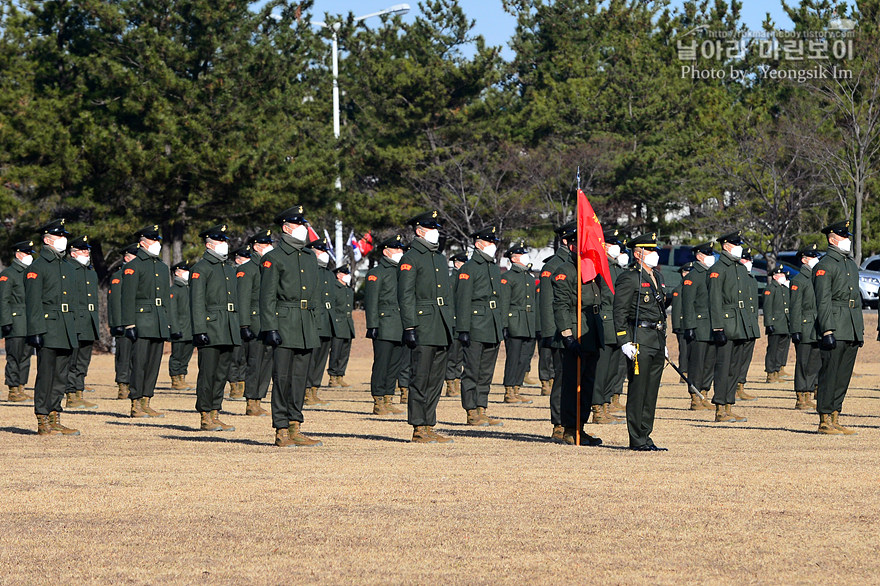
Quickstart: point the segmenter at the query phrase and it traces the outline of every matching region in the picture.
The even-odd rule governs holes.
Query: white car
[[[860,268],[859,278],[861,295],[863,307],[877,308],[878,304],[878,296],[880,296],[880,255],[874,255],[864,260]]]

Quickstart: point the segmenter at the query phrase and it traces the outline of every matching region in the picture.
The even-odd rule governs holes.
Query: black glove
[[[209,336],[205,333],[200,333],[198,334],[194,334],[193,341],[193,345],[197,348],[201,348],[206,346],[210,344]]]
[[[124,335],[128,338],[133,342],[136,342],[138,338],[138,334],[137,327],[135,326],[130,328],[125,328]]]
[[[252,330],[247,326],[242,326],[240,329],[240,336],[243,342],[250,342],[256,338],[256,334],[254,334]]]
[[[542,342],[542,338],[541,333],[540,331],[536,331],[535,336],[535,338],[539,343]]]
[[[549,337],[545,337],[541,339],[541,341],[542,347],[547,348],[552,348],[553,338],[552,336]]]
[[[724,346],[727,342],[727,338],[723,329],[718,331],[713,331],[712,335],[713,343],[719,346]]]
[[[795,332],[791,334],[791,338],[793,343],[797,344],[801,343],[802,339],[802,334],[799,332]]]
[[[580,354],[581,352],[581,346],[577,340],[573,335],[569,335],[562,338],[563,344],[566,349],[572,352]]]
[[[684,338],[687,343],[691,343],[695,341],[696,340],[696,336],[695,329],[685,329],[683,334]]]
[[[828,334],[823,336],[819,343],[820,349],[825,350],[832,350],[836,348],[837,344],[836,338],[832,332]]]
[[[858,347],[861,348],[864,346],[864,340],[862,340],[858,342]]]
[[[508,340],[509,336],[509,330],[507,327],[503,327],[502,330],[502,336],[504,340]]]
[[[765,327],[765,334],[769,336],[769,335],[773,335],[775,332],[775,327],[771,325]]]
[[[466,348],[470,346],[470,339],[469,332],[459,332],[457,338],[461,345]]]
[[[410,329],[404,330],[402,340],[403,342],[408,348],[413,349],[418,346],[418,339],[417,334],[415,329]]]
[[[878,331],[878,333],[877,340],[880,341],[880,331]]]
[[[124,326],[115,326],[110,328],[110,332],[112,336],[117,337],[123,337],[125,333],[125,329]]]
[[[180,340],[181,340],[183,336],[183,332],[172,332],[170,335],[171,340],[175,341]]]
[[[272,330],[263,333],[263,343],[268,346],[273,347],[277,347],[281,345],[282,341],[278,331]]]
[[[366,333],[366,338],[371,339],[378,339],[378,328],[367,328]]]
[[[2,333],[2,337],[6,337],[12,332],[13,326],[12,324],[8,324],[2,326],[0,333]]]
[[[40,333],[35,335],[27,336],[26,339],[26,343],[31,346],[38,350],[43,347],[43,337]]]

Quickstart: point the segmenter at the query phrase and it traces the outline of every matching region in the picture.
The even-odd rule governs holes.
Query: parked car
[[[860,295],[863,308],[877,308],[880,295],[880,255],[876,255],[866,259],[861,265],[859,273],[859,283]],[[777,262],[782,264],[786,273],[790,278],[799,271],[799,264],[797,260],[797,251],[782,251],[777,254]],[[758,266],[757,258],[754,265]],[[765,261],[762,268],[766,268]]]

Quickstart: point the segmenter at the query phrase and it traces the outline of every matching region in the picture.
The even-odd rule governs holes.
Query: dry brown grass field
[[[359,584],[420,583],[823,583],[880,583],[880,486],[880,345],[876,340],[876,312],[866,314],[868,342],[859,357],[842,420],[860,433],[850,437],[816,435],[817,415],[795,411],[791,384],[763,384],[763,343],[757,346],[748,388],[759,400],[736,405],[750,420],[740,425],[714,425],[710,412],[690,412],[685,388],[671,369],[665,371],[653,438],[669,453],[628,452],[626,425],[587,426],[606,441],[599,449],[549,444],[548,399],[530,386],[531,406],[503,405],[502,387],[493,385],[489,412],[505,421],[502,429],[466,428],[459,399],[441,398],[438,431],[455,437],[450,445],[413,445],[404,416],[372,417],[368,384],[371,352],[368,340],[356,339],[346,390],[321,390],[331,405],[306,410],[304,432],[325,442],[319,449],[275,448],[269,419],[245,417],[243,402],[224,402],[224,420],[237,426],[232,433],[199,432],[193,392],[173,392],[164,362],[154,406],[166,412],[166,418],[146,421],[127,418],[128,402],[114,400],[112,355],[95,356],[88,380],[98,411],[66,414],[64,422],[83,431],[79,438],[37,437],[32,405],[0,404],[0,584],[84,583]],[[195,381],[195,357],[187,379]],[[495,378],[501,380],[503,350]]]

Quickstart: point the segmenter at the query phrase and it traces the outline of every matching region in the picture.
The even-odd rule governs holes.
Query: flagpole
[[[582,266],[580,255],[580,240],[582,236],[581,232],[584,228],[580,224],[580,174],[578,165],[577,173],[576,212],[577,224],[576,243],[577,289],[577,300],[576,341],[580,344],[582,324]],[[581,446],[581,440],[580,435],[582,422],[581,403],[581,355],[579,351],[577,354],[576,398],[577,402],[576,411],[576,416],[577,422],[575,434],[575,446]]]

